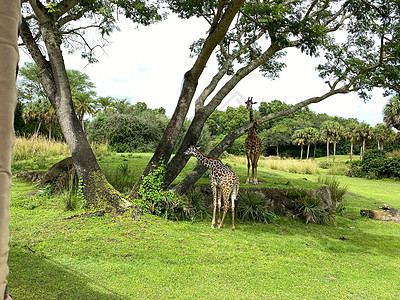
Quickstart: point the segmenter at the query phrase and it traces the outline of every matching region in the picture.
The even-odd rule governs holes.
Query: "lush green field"
[[[128,218],[113,219],[108,216],[65,219],[82,211],[67,212],[63,210],[62,197],[53,195],[28,198],[24,194],[36,190],[33,185],[14,178],[12,189],[12,217],[10,228],[9,286],[15,299],[400,299],[400,279],[398,272],[400,265],[400,224],[370,220],[359,216],[359,209],[373,209],[384,203],[400,208],[400,183],[393,181],[380,181],[336,176],[348,189],[346,203],[347,209],[344,216],[338,217],[336,226],[322,226],[285,218],[277,218],[272,224],[248,223],[237,222],[235,233],[227,226],[221,230],[210,228],[211,220],[193,223],[171,221],[147,215],[142,217],[141,222],[134,222]],[[295,174],[259,167],[259,180],[266,186],[312,188],[318,186],[318,177],[327,176],[328,170],[320,170],[319,174]],[[125,164],[129,166],[135,180],[151,156],[147,154],[124,154],[100,157],[100,164],[111,171]],[[237,160],[228,157],[225,161],[238,173],[243,188],[247,173],[247,167]],[[182,177],[194,167],[195,162],[192,158]],[[210,182],[206,176],[200,182]],[[20,161],[19,169],[25,164]]]

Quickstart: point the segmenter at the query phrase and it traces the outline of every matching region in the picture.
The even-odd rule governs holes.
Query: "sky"
[[[89,64],[80,57],[79,51],[69,55],[65,50],[65,60],[66,68],[78,70],[87,74],[96,87],[97,96],[110,96],[121,99],[127,98],[131,103],[144,102],[151,108],[165,107],[167,116],[172,116],[177,103],[185,72],[189,70],[194,62],[194,58],[190,58],[189,46],[200,37],[206,37],[207,25],[201,19],[181,20],[174,16],[170,16],[166,21],[146,27],[139,27],[127,20],[121,19],[119,25],[121,31],[114,31],[108,39],[111,43],[102,50],[97,52],[98,63]],[[315,69],[318,63],[317,59],[308,57],[297,49],[290,49],[284,60],[287,66],[280,74],[279,78],[272,80],[261,76],[259,72],[255,71],[242,80],[231,93],[227,96],[218,109],[223,110],[228,106],[236,107],[244,104],[248,97],[253,97],[253,101],[259,102],[255,108],[263,101],[267,102],[277,99],[289,104],[295,104],[310,97],[319,96],[327,92],[328,88]],[[389,98],[383,98],[381,90],[374,90],[372,99],[365,103],[354,93],[333,96],[319,103],[310,105],[310,110],[320,113],[347,118],[355,118],[360,122],[366,122],[373,126],[383,122],[382,110]],[[215,60],[211,60],[200,79],[198,92],[205,87],[214,74],[216,69]],[[32,60],[26,53],[21,52],[20,64]],[[188,116],[193,118],[194,110],[194,100]]]

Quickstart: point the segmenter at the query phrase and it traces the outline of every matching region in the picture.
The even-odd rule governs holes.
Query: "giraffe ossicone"
[[[226,214],[229,208],[229,204],[231,204],[232,214],[232,225],[231,229],[235,230],[234,220],[235,210],[235,201],[237,197],[239,189],[239,178],[237,174],[218,159],[212,157],[208,157],[203,154],[195,146],[191,146],[183,153],[186,155],[192,155],[197,158],[200,163],[210,169],[210,181],[213,194],[213,215],[211,228],[215,228],[216,222],[215,222],[217,203],[218,205],[218,222],[219,228],[222,228]],[[221,196],[223,197],[224,205],[224,213],[223,211],[222,221],[220,217],[221,200]],[[228,202],[231,198],[231,203]]]

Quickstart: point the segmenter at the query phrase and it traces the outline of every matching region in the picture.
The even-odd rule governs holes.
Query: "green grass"
[[[388,180],[381,181],[335,176],[341,183],[347,185],[349,193],[345,197],[347,209],[343,217],[338,217],[336,226],[326,226],[311,224],[287,218],[278,218],[271,224],[247,222],[242,223],[237,220],[235,233],[227,225],[221,230],[210,228],[211,219],[195,223],[185,222],[175,222],[147,215],[142,217],[141,222],[134,222],[128,218],[113,219],[108,216],[64,219],[83,211],[65,212],[60,199],[54,195],[28,198],[23,195],[36,189],[33,185],[14,179],[12,189],[12,217],[10,225],[9,287],[15,299],[251,299],[399,299],[400,279],[397,275],[400,264],[400,224],[370,220],[359,215],[359,209],[375,209],[383,203],[400,208],[400,183]],[[318,177],[326,174],[306,175],[260,168],[259,179],[266,186],[314,188],[318,185]],[[113,168],[124,162],[131,163],[134,176],[140,176],[140,171],[150,158],[151,154],[121,154],[101,157],[100,165]],[[247,166],[231,161],[226,161],[238,173],[243,187],[247,174]],[[189,172],[196,164],[192,158],[184,172]],[[209,185],[209,179],[205,177],[200,180]]]

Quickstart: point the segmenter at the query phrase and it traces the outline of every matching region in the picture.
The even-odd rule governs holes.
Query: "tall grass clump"
[[[340,186],[340,182],[333,176],[329,176],[327,177],[320,177],[318,178],[318,182],[323,184],[329,186],[329,187],[331,191],[331,198],[334,204],[335,210],[338,215],[342,214],[345,209],[344,201],[344,197],[347,192],[347,187],[346,185],[342,186]]]
[[[96,157],[100,157],[108,155],[110,155],[111,152],[109,148],[108,142],[103,142],[105,143],[91,143],[91,147]]]
[[[128,193],[133,187],[136,181],[134,175],[134,170],[130,167],[128,163],[121,163],[116,167],[108,166],[106,165],[102,167],[103,174],[104,174],[108,182],[117,190],[122,193]]]
[[[65,184],[63,191],[61,195],[61,199],[63,204],[64,209],[67,211],[73,211],[77,209],[78,208],[83,208],[83,207],[85,203],[83,192],[82,178],[78,180],[74,174],[70,174],[69,178]]]
[[[319,162],[312,160],[308,160],[286,159],[260,159],[258,165],[261,167],[292,173],[299,174],[319,174],[319,170],[320,166]]]
[[[66,143],[60,141],[50,140],[44,137],[40,136],[34,136],[30,138],[22,137],[17,137],[15,140],[15,144],[13,150],[12,157],[13,161],[26,160],[34,158],[41,157],[60,156],[62,155],[67,156],[71,155],[69,149]]]
[[[332,165],[332,166],[328,168],[327,174],[330,175],[345,175],[348,171],[348,167],[346,165],[342,165],[338,164],[340,165]]]

